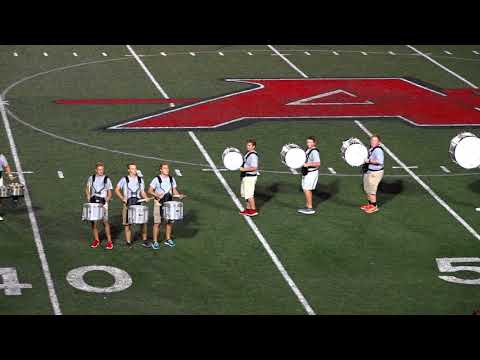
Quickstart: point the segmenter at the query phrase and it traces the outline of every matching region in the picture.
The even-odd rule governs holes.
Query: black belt
[[[249,177],[257,176],[257,174],[252,174],[244,173],[244,176]]]
[[[381,169],[369,169],[368,167],[368,171],[380,171],[384,170],[383,166]]]

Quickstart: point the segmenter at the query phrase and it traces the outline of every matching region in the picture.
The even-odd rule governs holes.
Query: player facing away
[[[122,214],[122,224],[124,225],[126,242],[128,246],[132,246],[132,237],[131,224],[128,223],[128,206],[137,205],[141,205],[138,201],[142,198],[147,200],[147,196],[145,192],[145,186],[143,180],[137,173],[137,167],[135,163],[131,163],[127,165],[128,171],[128,175],[121,178],[115,189],[115,193],[122,202],[123,203]],[[147,223],[141,225],[141,233],[143,242],[147,243]]]
[[[306,203],[306,207],[298,210],[299,213],[310,215],[315,213],[315,210],[313,208],[313,192],[315,189],[318,181],[319,173],[319,168],[321,164],[320,157],[320,152],[317,146],[317,142],[315,136],[311,136],[306,139],[306,161],[302,168],[302,181],[301,185],[305,195]]]
[[[104,210],[104,214],[103,221],[105,232],[107,239],[106,249],[109,250],[113,249],[113,242],[112,242],[110,226],[108,216],[108,205],[112,198],[113,185],[110,179],[105,173],[105,166],[101,161],[95,164],[95,173],[88,177],[85,189],[85,194],[88,202],[93,203],[98,203],[103,204]],[[97,248],[100,244],[98,225],[96,221],[91,221],[91,227],[94,240],[93,241],[90,248]]]
[[[368,157],[365,161],[364,168],[363,182],[364,190],[368,200],[368,204],[361,206],[362,210],[367,213],[373,213],[378,211],[379,209],[377,205],[377,191],[384,174],[384,152],[380,144],[381,140],[379,135],[376,134],[370,137],[370,147],[368,151]]]
[[[241,186],[240,190],[241,194],[241,197],[246,200],[246,209],[240,212],[241,215],[250,216],[255,216],[259,214],[256,208],[254,196],[255,188],[256,183],[258,174],[258,155],[256,151],[256,139],[248,139],[246,143],[246,148],[247,152],[244,156],[244,161],[242,167],[240,167]]]
[[[159,169],[159,175],[154,178],[151,182],[147,193],[155,198],[154,203],[154,213],[153,236],[152,248],[157,251],[160,247],[158,240],[162,218],[161,216],[163,204],[168,201],[172,201],[174,195],[181,199],[186,195],[178,193],[176,179],[170,175],[170,171],[168,163],[162,163]],[[165,231],[165,239],[164,244],[171,247],[175,247],[175,243],[172,237],[173,221],[167,220],[164,219]]]
[[[4,155],[0,153],[0,186],[4,186],[3,176],[3,172],[5,172],[8,176],[9,179],[12,183],[15,179],[15,177],[13,174],[5,156]],[[3,221],[4,219],[1,215],[0,217],[0,221]]]

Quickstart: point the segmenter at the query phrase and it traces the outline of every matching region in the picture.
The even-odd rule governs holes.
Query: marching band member
[[[107,239],[106,249],[109,250],[113,249],[113,245],[108,217],[108,204],[112,198],[112,194],[113,186],[111,181],[105,173],[105,168],[103,162],[98,162],[95,166],[95,174],[89,176],[87,182],[85,190],[85,194],[88,202],[93,203],[101,203],[104,207],[104,215],[103,222]],[[97,223],[98,222],[92,221],[91,226],[94,239],[91,245],[91,248],[97,248],[100,244],[99,233]]]
[[[361,209],[367,213],[373,213],[378,211],[377,201],[377,197],[376,195],[378,187],[384,175],[384,152],[380,145],[380,136],[375,134],[370,139],[370,148],[368,152],[368,157],[365,161],[363,178],[364,190],[367,196],[368,204],[361,206]]]
[[[3,176],[3,172],[5,172],[8,176],[9,180],[13,182],[15,180],[15,176],[13,174],[5,156],[4,155],[0,153],[0,186],[4,186]],[[0,216],[0,221],[4,221],[4,218]]]
[[[256,208],[254,196],[255,189],[255,185],[257,180],[258,172],[258,155],[256,151],[256,139],[248,139],[246,143],[246,148],[247,152],[244,156],[244,161],[242,167],[240,168],[241,184],[241,195],[247,202],[245,210],[240,212],[241,215],[250,216],[255,216],[259,214]]]
[[[173,200],[173,195],[180,198],[184,198],[186,196],[179,193],[177,189],[177,184],[175,178],[170,175],[168,163],[162,163],[159,169],[160,173],[151,182],[148,190],[148,194],[154,196],[154,213],[153,236],[153,241],[152,248],[156,250],[160,248],[158,241],[160,226],[162,220],[161,215],[161,208],[164,202],[171,201]],[[175,243],[171,236],[174,222],[165,220],[165,239],[164,244],[171,247],[175,247]]]
[[[146,199],[145,186],[141,178],[137,173],[137,167],[135,163],[131,163],[127,165],[128,171],[128,175],[121,178],[115,189],[115,193],[122,202],[123,203],[122,214],[122,223],[125,229],[125,238],[128,246],[132,246],[132,239],[131,224],[128,223],[128,206],[139,205],[139,199]],[[144,245],[147,241],[147,224],[143,224],[141,232]]]
[[[316,187],[319,175],[319,168],[321,164],[320,159],[320,151],[316,146],[317,142],[315,137],[311,136],[307,138],[306,143],[307,147],[306,152],[306,161],[302,169],[302,188],[304,192],[306,200],[306,207],[298,210],[299,213],[306,214],[313,214],[316,212],[313,208],[313,191]]]

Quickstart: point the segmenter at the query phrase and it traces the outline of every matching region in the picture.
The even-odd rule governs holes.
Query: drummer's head
[[[131,176],[136,176],[137,174],[137,166],[136,164],[132,162],[127,165],[128,170],[128,174]]]
[[[105,168],[103,162],[97,162],[95,166],[95,169],[96,175],[101,176],[103,176],[105,172]]]
[[[251,138],[252,139],[248,139],[246,143],[246,147],[247,151],[251,151],[255,150],[256,146],[256,140]]]
[[[160,170],[160,174],[167,176],[169,175],[169,164],[165,162],[161,164],[159,170]]]
[[[306,144],[308,148],[312,148],[316,147],[317,142],[315,137],[313,136],[309,136],[306,141]]]
[[[381,139],[379,135],[377,134],[373,134],[370,139],[370,143],[371,147],[375,147],[380,145]]]

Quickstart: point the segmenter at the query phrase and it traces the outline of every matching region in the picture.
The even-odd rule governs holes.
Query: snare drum
[[[239,169],[243,164],[243,155],[237,148],[231,147],[225,149],[222,155],[223,163],[225,167],[229,170],[234,171]]]
[[[306,153],[302,148],[295,144],[287,144],[282,147],[280,155],[283,163],[292,169],[296,169],[301,168],[305,164],[306,158]]]
[[[19,183],[12,183],[7,186],[10,192],[10,196],[17,197],[25,196],[24,195],[24,185],[23,185]]]
[[[162,206],[162,217],[166,220],[173,221],[182,220],[183,218],[183,203],[178,201],[167,201],[169,202],[164,202]]]
[[[480,166],[480,138],[473,134],[468,132],[463,132],[465,133],[461,133],[452,139],[450,144],[449,151],[452,161],[456,163],[460,166],[466,169],[471,169],[476,168]]]
[[[146,224],[148,221],[148,207],[143,205],[133,205],[128,207],[128,223],[131,224]]]
[[[104,216],[104,210],[105,212],[103,205],[98,203],[85,203],[83,206],[82,217],[82,221],[98,221],[103,220]]]
[[[10,192],[8,187],[6,186],[0,186],[0,198],[6,198],[10,197]]]
[[[350,138],[342,143],[341,151],[342,157],[349,165],[353,167],[357,167],[363,165],[368,157],[368,149],[359,139],[355,138]]]

